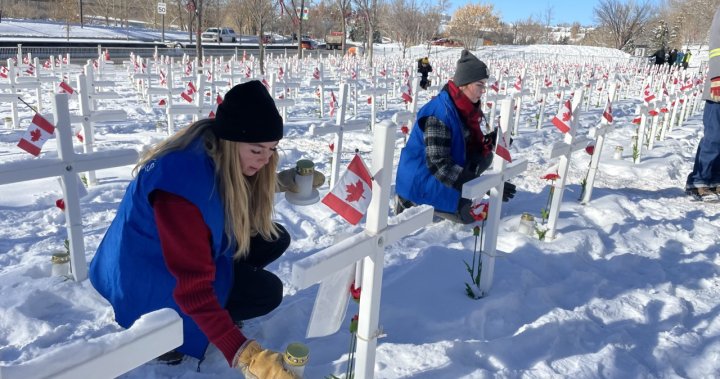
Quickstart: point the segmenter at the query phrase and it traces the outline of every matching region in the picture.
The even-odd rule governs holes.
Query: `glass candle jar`
[[[63,276],[67,277],[70,276],[70,256],[69,252],[63,251],[58,251],[53,254],[51,258],[52,266],[52,276]]]
[[[623,147],[621,146],[616,146],[614,152],[613,158],[617,160],[621,160],[622,159],[623,151]]]
[[[520,222],[518,228],[518,232],[531,236],[535,234],[535,221],[534,216],[528,213],[524,213],[521,215]]]
[[[309,357],[309,350],[307,346],[298,342],[294,342],[289,344],[288,343],[283,359],[284,367],[297,375],[297,376],[302,377],[304,372],[305,366]]]

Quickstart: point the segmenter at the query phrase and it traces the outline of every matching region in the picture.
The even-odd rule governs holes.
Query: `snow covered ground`
[[[636,130],[631,121],[640,95],[614,103],[616,129],[609,133],[591,203],[582,206],[577,200],[590,158],[584,151],[575,153],[560,214],[557,239],[545,241],[516,232],[523,211],[538,216],[548,197],[548,182],[540,178],[556,161],[545,158],[549,145],[563,138],[548,120],[539,131],[523,123],[511,149],[513,156],[529,159],[529,169],[514,180],[519,192],[514,199],[503,205],[493,286],[487,298],[472,301],[464,294],[464,283],[470,281],[463,262],[472,260],[474,241],[471,228],[441,220],[386,248],[380,322],[387,336],[378,341],[375,378],[708,378],[720,376],[720,247],[720,205],[693,202],[683,194],[684,181],[692,166],[695,150],[702,133],[701,114],[696,114],[644,154],[641,164],[632,163],[630,141]],[[62,196],[55,177],[0,187],[0,367],[41,362],[52,350],[120,330],[106,301],[97,294],[87,280],[79,283],[51,276],[50,256],[66,239],[65,218],[54,202]],[[308,344],[311,357],[304,376],[312,379],[344,374],[351,336],[346,328],[328,337],[305,339],[305,332],[318,286],[299,291],[290,281],[291,264],[332,244],[335,236],[358,231],[321,203],[297,207],[278,194],[276,203],[277,219],[294,238],[286,254],[270,267],[285,283],[285,299],[277,311],[246,324],[245,333],[269,348],[280,350],[294,340]],[[145,106],[131,87],[123,83],[124,71],[118,68],[116,88],[122,98],[104,103],[103,109],[125,109],[128,121],[96,124],[96,139],[99,149],[141,148],[165,137],[154,128],[165,112]],[[330,137],[310,137],[307,126],[320,121],[313,88],[305,88],[289,115],[281,144],[283,169],[303,157],[314,161],[318,170],[329,173]],[[89,194],[81,200],[87,259],[91,259],[115,212],[131,176],[130,166],[98,171],[99,184],[88,189]],[[126,374],[124,378],[239,378],[213,346],[198,371],[198,361],[189,358],[176,367],[150,362]],[[537,46],[529,47],[498,47],[477,51],[486,60],[501,50],[586,57],[622,58],[615,50],[570,46]],[[0,128],[0,163],[33,158],[16,147],[32,113],[22,107],[23,130]],[[344,166],[356,148],[368,162],[372,137],[367,133],[354,133],[345,142]],[[598,123],[603,109],[594,105],[580,116],[581,134]],[[458,49],[434,49],[430,61],[451,66],[459,54]],[[399,99],[390,99],[389,109],[378,112],[382,120],[404,107]],[[56,156],[56,145],[52,139],[44,146],[43,157]],[[539,107],[535,102],[523,109],[522,119],[532,117]],[[624,157],[619,160],[613,158],[614,146],[624,146]],[[401,61],[398,50],[386,51],[385,59]],[[396,162],[403,144],[402,133],[397,130]],[[359,118],[369,118],[369,108],[363,103]],[[411,50],[413,58],[426,53],[422,46]],[[351,302],[345,326],[358,308]],[[421,91],[421,105],[433,94]],[[9,116],[8,106],[1,106],[0,117]],[[27,26],[48,34],[42,26]],[[403,62],[412,71],[413,60]],[[330,191],[326,183],[320,194]]]

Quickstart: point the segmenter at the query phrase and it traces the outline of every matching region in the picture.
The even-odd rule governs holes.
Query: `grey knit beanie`
[[[460,59],[457,62],[456,70],[453,79],[454,83],[459,87],[477,81],[489,78],[486,64],[479,59],[467,50],[462,50]]]

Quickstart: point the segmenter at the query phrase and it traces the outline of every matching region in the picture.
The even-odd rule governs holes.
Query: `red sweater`
[[[236,353],[246,338],[230,317],[229,312],[222,307],[214,291],[212,284],[215,278],[215,267],[212,260],[210,246],[211,234],[198,208],[187,200],[172,193],[156,190],[153,194],[153,208],[164,259],[168,269],[175,278],[177,283],[172,295],[180,309],[194,321],[211,342],[223,353],[230,365]]]

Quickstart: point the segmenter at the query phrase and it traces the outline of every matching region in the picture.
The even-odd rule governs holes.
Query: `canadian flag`
[[[498,140],[496,144],[495,154],[502,158],[506,161],[510,163],[512,162],[512,158],[505,138],[505,134],[499,129],[497,135]]]
[[[3,66],[1,67],[0,68],[0,78],[8,78],[8,75],[7,75],[9,71],[7,67]]]
[[[655,99],[655,96],[651,91],[649,83],[644,89],[643,93],[644,95],[644,100],[645,102],[649,102]]]
[[[316,79],[320,79],[320,72],[318,68],[316,67],[315,66],[313,73],[313,78]]]
[[[608,124],[613,122],[612,107],[611,101],[608,99],[607,103],[602,115],[605,120],[607,120]]]
[[[193,82],[191,81],[192,82],[188,82],[187,88],[186,90],[190,96],[197,92],[197,90]]]
[[[552,122],[562,133],[567,133],[570,129],[570,125],[569,123],[572,117],[571,104],[570,100],[566,100],[562,107],[557,115],[553,117]]]
[[[39,114],[36,113],[33,118],[29,127],[17,145],[18,147],[37,157],[40,153],[43,145],[47,139],[54,134],[55,127],[48,121]]]
[[[192,95],[197,92],[196,88],[192,82],[188,82],[188,84],[186,88],[180,95],[184,100],[192,104],[193,100],[193,99]]]
[[[217,112],[218,106],[222,103],[223,99],[219,94],[218,94],[216,98],[216,102],[209,114],[208,117],[208,118],[213,119],[215,118]]]
[[[74,90],[70,85],[63,81],[61,81],[58,85],[58,93],[66,93],[70,95],[74,94]]]
[[[110,60],[110,55],[108,50],[105,50],[104,53],[104,57],[105,61],[110,61],[111,59]]]
[[[547,87],[551,87],[552,85],[552,81],[547,77],[545,77],[544,80],[544,85]]]
[[[380,75],[384,77],[385,75],[386,77],[386,69],[384,68],[382,68],[379,73]]]
[[[245,76],[246,78],[250,78],[251,76],[251,71],[250,67],[246,65],[245,68]]]
[[[409,81],[402,87],[401,92],[401,97],[405,103],[410,103],[413,101],[412,94],[412,90]]]
[[[353,68],[351,71],[351,79],[356,80],[357,78],[357,73]]]
[[[279,67],[278,72],[278,80],[282,80],[282,79],[284,75],[284,71],[282,67]]]
[[[514,88],[519,91],[523,90],[522,89],[522,80],[521,76],[518,76],[514,84]]]
[[[43,65],[43,68],[48,69],[50,69],[52,67],[52,63],[51,63],[50,59],[49,59],[45,61]]]
[[[490,86],[490,87],[493,91],[497,93],[499,90],[498,82],[496,81],[491,85]]]
[[[329,113],[331,117],[334,116],[335,111],[337,107],[337,101],[333,91],[331,89],[330,94],[329,107],[330,111]]]
[[[366,166],[359,155],[356,154],[351,161],[347,169],[333,189],[322,199],[322,203],[329,207],[353,225],[356,225],[363,217],[367,211],[371,199],[372,191],[372,178]]]

